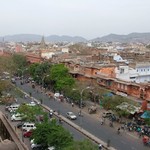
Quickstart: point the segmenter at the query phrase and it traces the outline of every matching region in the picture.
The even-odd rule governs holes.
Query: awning
[[[150,119],[150,111],[145,111],[141,116],[141,118],[146,119]]]
[[[135,113],[140,111],[140,107],[135,106],[126,102],[124,102],[119,105],[115,107],[121,110],[124,110],[131,114],[135,114]]]

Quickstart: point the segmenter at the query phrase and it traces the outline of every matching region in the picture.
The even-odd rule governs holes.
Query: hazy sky
[[[105,35],[112,33],[121,34],[127,34],[133,32],[150,32],[150,0],[0,0],[0,36],[25,33],[45,35],[45,36],[54,34],[61,35],[82,36],[89,39]]]

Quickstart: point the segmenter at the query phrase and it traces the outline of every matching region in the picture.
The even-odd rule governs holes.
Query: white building
[[[54,52],[50,52],[46,51],[48,52],[41,52],[41,57],[47,59],[53,58],[51,57],[54,55],[56,54]]]
[[[134,67],[136,68],[131,68],[127,65],[116,67],[115,71],[116,73],[116,78],[127,81],[132,82],[141,83],[150,82],[150,63],[146,63],[148,64],[138,64]]]
[[[69,53],[69,48],[65,47],[63,49],[62,47],[62,52],[65,53]]]

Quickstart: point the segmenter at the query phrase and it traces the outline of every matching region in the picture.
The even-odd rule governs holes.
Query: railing
[[[15,142],[18,148],[18,150],[28,150],[27,146],[22,142],[17,134],[14,129],[11,125],[7,118],[6,117],[1,111],[0,114],[0,118],[6,128],[10,135],[12,140]]]

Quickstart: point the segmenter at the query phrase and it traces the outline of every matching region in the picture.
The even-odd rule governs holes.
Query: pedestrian
[[[71,106],[72,104],[72,107],[74,107],[74,103],[72,102]]]
[[[81,115],[81,109],[78,114],[79,114],[80,117]]]
[[[140,132],[139,130],[139,138],[141,138],[142,134],[141,130]]]
[[[120,126],[117,131],[118,134],[120,134]]]
[[[102,118],[99,120],[101,121],[101,125],[105,124],[104,123],[104,119]]]

